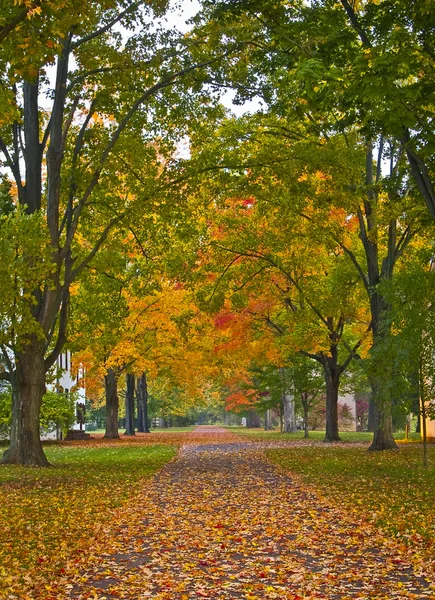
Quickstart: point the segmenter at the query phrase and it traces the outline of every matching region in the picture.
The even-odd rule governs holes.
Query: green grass
[[[0,598],[25,598],[24,590],[33,586],[33,598],[45,598],[47,580],[56,580],[71,557],[85,552],[101,527],[111,525],[111,512],[120,506],[127,515],[129,506],[135,506],[137,494],[144,481],[175,456],[177,450],[175,446],[157,445],[119,445],[107,443],[104,447],[92,447],[92,442],[74,445],[51,444],[45,447],[46,454],[53,467],[45,469],[4,465],[0,467],[0,580]]]
[[[184,427],[179,427],[157,428],[152,428],[150,433],[163,433],[168,432],[166,433],[179,432],[189,432],[193,430],[195,426],[188,426]],[[102,428],[101,429],[91,430],[86,430],[91,436],[95,433],[104,435],[106,429]],[[125,429],[121,428],[119,430],[120,435],[122,435]]]
[[[272,431],[265,431],[261,428],[249,429],[245,427],[226,427],[226,429],[239,435],[243,435],[255,440],[274,440],[278,441],[286,440],[295,441],[304,439],[304,432],[300,430],[294,433],[282,433],[276,429]],[[369,432],[340,432],[340,436],[343,442],[371,442],[373,434]],[[325,431],[310,431],[308,439],[314,441],[322,441],[325,435]],[[420,434],[412,433],[409,438],[414,441],[420,441]],[[398,432],[394,435],[396,440],[402,440],[404,437],[404,432]]]
[[[399,451],[369,452],[364,448],[349,445],[337,446],[320,445],[310,446],[296,445],[290,448],[267,450],[267,456],[285,469],[300,476],[304,482],[310,484],[322,495],[335,504],[343,507],[359,516],[363,515],[391,535],[397,536],[407,544],[414,543],[434,545],[435,541],[435,505],[434,501],[435,477],[435,446],[429,447],[429,468],[422,467],[422,446],[418,444],[401,444]]]

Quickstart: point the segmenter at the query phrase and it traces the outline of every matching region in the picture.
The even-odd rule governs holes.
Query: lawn
[[[157,428],[151,428],[151,433],[156,433],[189,432],[194,430],[194,426],[187,426],[185,427],[179,427]],[[91,436],[95,434],[100,434],[105,435],[105,431],[104,427],[99,429],[91,430],[86,430]],[[119,428],[119,432],[122,437],[124,428]]]
[[[405,544],[417,546],[424,552],[435,544],[435,506],[433,494],[435,487],[435,446],[429,447],[429,469],[422,466],[422,444],[401,444],[399,451],[391,451],[370,453],[364,448],[349,445],[337,446],[320,445],[306,446],[296,445],[287,449],[271,449],[266,451],[267,456],[274,462],[301,478],[303,482],[311,485],[313,490],[331,503],[340,505],[358,518],[362,516],[369,522],[382,529],[388,535],[392,535]]]
[[[176,446],[108,443],[92,446],[92,442],[47,445],[45,449],[48,458],[55,466],[48,469],[8,466],[0,466],[0,598],[20,599],[46,597],[51,582],[62,576],[66,564],[75,559],[80,563],[80,556],[85,555],[95,538],[102,535],[110,525],[112,512],[120,507],[127,511],[130,503],[134,502],[135,494],[144,481],[176,455]]]
[[[255,428],[249,429],[245,427],[232,427],[226,427],[227,430],[240,435],[246,436],[253,440],[269,440],[282,441],[286,440],[291,441],[300,440],[304,440],[304,433],[301,429],[294,433],[281,433],[278,429],[271,431],[266,431],[260,428]],[[373,439],[373,434],[369,432],[340,432],[340,436],[343,442],[369,442]],[[312,441],[322,441],[325,435],[325,431],[310,431],[308,439]],[[420,434],[412,433],[409,439],[416,441],[420,440]],[[397,432],[394,437],[398,440],[404,439],[404,432]]]

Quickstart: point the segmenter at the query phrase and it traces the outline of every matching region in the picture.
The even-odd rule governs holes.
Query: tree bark
[[[265,431],[273,430],[272,429],[271,417],[271,413],[270,409],[267,409],[265,415],[265,423],[264,427]]]
[[[23,351],[16,354],[16,369],[12,375],[12,422],[10,446],[3,456],[0,462],[4,464],[13,464],[46,467],[49,463],[43,451],[40,436],[39,418],[42,398],[46,390],[45,383],[44,344],[33,335],[24,347]]]
[[[297,429],[296,425],[295,408],[295,404],[293,395],[283,390],[282,396],[283,414],[283,432],[288,433],[294,433]]]
[[[250,428],[259,428],[260,426],[260,418],[259,414],[255,411],[254,410],[250,410],[247,414],[247,427]]]
[[[309,402],[308,395],[303,393],[302,402],[304,417],[304,438],[309,438],[308,420],[309,418]]]
[[[105,438],[112,439],[119,439],[118,424],[119,400],[117,386],[117,379],[115,371],[110,368],[105,376],[106,411],[106,425]]]
[[[148,422],[148,392],[146,374],[144,371],[138,379],[137,384],[137,396],[138,418],[138,431],[144,433],[150,433]]]
[[[324,373],[326,388],[326,429],[324,441],[327,442],[333,442],[340,441],[338,425],[338,397],[339,379],[340,373],[338,368],[326,363],[324,365]]]
[[[365,204],[366,220],[366,229],[360,223],[360,235],[365,251],[368,267],[367,278],[371,317],[371,326],[373,338],[372,351],[376,361],[380,360],[385,342],[390,332],[389,317],[390,307],[383,296],[379,288],[380,281],[388,281],[392,279],[394,267],[399,255],[399,245],[397,241],[397,228],[395,219],[391,219],[388,229],[387,252],[382,262],[380,261],[376,218],[377,194],[372,187],[378,182],[378,177],[374,178],[373,169],[373,146],[369,142],[366,158],[366,172],[367,200]],[[375,373],[370,376],[372,408],[374,431],[374,437],[369,450],[384,450],[397,448],[392,431],[392,404],[391,393],[388,389],[388,374],[391,366],[387,363],[380,369],[378,365],[374,365]],[[387,355],[382,362],[390,360]]]
[[[428,458],[427,435],[427,425],[426,421],[427,417],[426,410],[426,401],[425,384],[423,370],[422,358],[420,352],[419,369],[419,380],[420,402],[420,407],[422,428],[423,450],[423,465],[426,469],[428,466]]]
[[[125,435],[131,436],[135,434],[134,420],[135,404],[135,376],[132,374],[126,374],[126,394],[125,398],[126,420],[126,428]]]
[[[373,440],[371,445],[369,448],[370,451],[379,451],[398,448],[393,436],[392,425],[391,404],[384,400],[379,403],[375,403],[374,418],[375,416],[375,428]]]
[[[372,393],[371,393],[369,397],[368,422],[367,427],[367,431],[370,432],[374,433],[375,429],[375,405]]]
[[[382,375],[378,375],[371,381],[373,401],[373,415],[374,435],[371,446],[369,448],[370,451],[378,451],[398,448],[393,436],[392,413],[392,403],[391,394],[386,385]]]
[[[285,368],[280,368],[281,382],[282,387],[281,396],[281,400],[283,420],[283,424],[282,431],[286,433],[294,433],[297,429],[296,424],[295,407],[295,403],[293,395],[289,392],[289,382],[287,381],[286,372]]]

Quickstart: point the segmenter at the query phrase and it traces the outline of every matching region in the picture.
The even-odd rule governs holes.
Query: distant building
[[[57,370],[59,375],[55,383],[48,386],[52,391],[67,394],[74,390],[77,394],[76,407],[76,418],[74,424],[69,432],[67,437],[74,439],[82,437],[81,432],[85,434],[85,427],[84,416],[86,397],[84,386],[79,386],[80,381],[84,378],[84,369],[78,368],[77,373],[74,377],[71,372],[71,360],[72,356],[70,351],[66,350],[60,354],[57,360]],[[41,440],[57,440],[62,439],[62,433],[59,429],[55,428],[53,430],[47,431],[41,431]]]
[[[434,443],[435,443],[435,420],[430,420],[428,417],[426,420],[426,436],[428,441]],[[420,430],[423,431],[421,426]]]

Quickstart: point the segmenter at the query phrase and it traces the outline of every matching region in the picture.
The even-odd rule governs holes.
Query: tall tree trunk
[[[287,376],[285,368],[280,368],[281,383],[282,387],[281,396],[281,400],[283,419],[283,426],[282,431],[286,433],[292,433],[297,430],[296,423],[294,395],[289,392],[289,381],[287,380]]]
[[[105,377],[106,410],[106,425],[105,438],[114,439],[119,439],[118,424],[119,400],[117,386],[117,379],[115,371],[113,369],[109,369]]]
[[[374,434],[372,442],[369,448],[370,451],[380,451],[398,448],[393,436],[392,413],[392,400],[391,391],[388,384],[393,376],[393,369],[388,354],[383,352],[385,344],[385,336],[389,334],[386,319],[387,311],[383,310],[372,323],[373,335],[373,340],[372,351],[376,362],[383,353],[385,355],[381,364],[374,364],[372,373],[370,377],[371,393],[371,398],[373,401],[373,406]]]
[[[250,428],[259,428],[260,426],[260,418],[259,414],[255,411],[250,409],[247,413],[247,427]]]
[[[375,429],[375,405],[374,400],[372,392],[369,396],[369,401],[368,418],[367,431],[370,432],[374,433]]]
[[[269,409],[267,409],[265,413],[265,423],[264,427],[265,431],[273,430],[272,429],[271,414],[271,410]]]
[[[6,464],[12,464],[48,467],[49,463],[43,451],[40,439],[40,430],[39,421],[42,398],[46,390],[45,383],[44,343],[32,336],[21,352],[16,355],[16,369],[12,376],[12,422],[10,446],[3,456],[0,462]]]
[[[398,448],[393,435],[391,405],[391,401],[380,395],[375,399],[374,410],[374,435],[372,443],[369,448],[370,451],[378,451]]]
[[[132,374],[126,374],[126,394],[125,399],[126,421],[126,429],[125,434],[130,436],[135,435],[134,421],[135,403],[135,376]]]
[[[322,354],[318,355],[318,360],[323,367],[324,377],[326,388],[326,428],[324,442],[334,442],[341,441],[339,436],[338,417],[338,397],[340,376],[343,371],[343,366],[338,365],[338,349],[335,343],[330,346],[330,355]]]
[[[381,281],[391,281],[398,254],[397,229],[396,220],[392,218],[388,227],[387,252],[384,259],[380,262],[376,216],[378,200],[375,184],[379,182],[381,150],[378,159],[377,175],[375,179],[373,168],[373,145],[369,141],[366,157],[366,182],[367,188],[365,206],[366,226],[363,226],[360,217],[360,237],[364,246],[367,263],[367,289],[370,306],[373,342],[371,351],[376,362],[382,361],[382,365],[378,364],[373,365],[374,374],[370,376],[372,406],[372,418],[374,429],[374,438],[369,450],[385,450],[397,447],[392,433],[392,403],[391,394],[388,388],[391,367],[388,363],[388,354],[383,351],[390,331],[389,318],[390,307],[383,296],[379,288]]]
[[[293,395],[283,390],[282,394],[283,416],[283,432],[288,433],[294,433],[297,429],[296,423],[295,408],[295,404]]]
[[[309,418],[309,402],[308,395],[306,394],[302,394],[302,402],[304,417],[304,438],[309,438],[308,420]]]
[[[137,384],[137,395],[138,417],[138,431],[144,433],[150,433],[148,422],[148,390],[147,385],[146,374],[144,371],[138,379]]]
[[[326,385],[326,429],[324,441],[327,442],[333,442],[340,441],[338,423],[338,396],[340,372],[338,365],[331,365],[332,361],[325,357],[325,361],[323,362],[325,383]]]
[[[428,466],[428,458],[427,435],[427,425],[426,418],[427,420],[426,407],[426,400],[425,385],[423,367],[423,363],[420,350],[419,367],[419,381],[420,399],[421,425],[422,429],[423,449],[423,466],[427,468]]]

